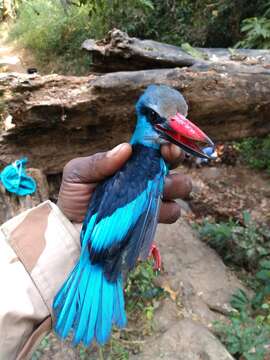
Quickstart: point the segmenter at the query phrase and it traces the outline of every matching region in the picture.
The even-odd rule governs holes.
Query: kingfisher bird
[[[127,323],[125,311],[123,287],[123,274],[134,268],[138,259],[144,260],[148,257],[155,233],[163,190],[165,178],[168,172],[168,166],[163,159],[160,152],[161,143],[168,142],[174,143],[188,153],[203,158],[209,157],[202,151],[206,145],[214,148],[214,144],[206,134],[186,118],[188,110],[187,104],[180,92],[165,85],[153,85],[149,85],[136,104],[137,124],[131,139],[132,151],[131,157],[120,170],[97,186],[91,199],[81,232],[81,255],[75,267],[54,299],[53,307],[55,316],[55,331],[63,340],[71,331],[73,336],[72,342],[75,346],[82,342],[85,346],[89,346],[93,340],[102,345],[108,341],[113,324],[122,329]]]

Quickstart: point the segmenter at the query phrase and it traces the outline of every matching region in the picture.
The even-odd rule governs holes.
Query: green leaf
[[[242,289],[238,289],[236,293],[234,294],[233,295],[230,304],[231,302],[231,306],[237,310],[241,311],[245,309],[246,307],[250,302],[250,301],[246,293]]]
[[[251,216],[249,212],[247,211],[243,211],[243,217],[244,225],[247,226],[249,225],[251,220]]]
[[[149,9],[154,10],[154,6],[151,0],[140,0],[140,3],[146,7],[151,8]]]
[[[182,49],[188,54],[195,58],[195,59],[208,60],[208,55],[204,53],[203,52],[198,50],[193,47],[188,43],[183,43],[181,46]]]
[[[270,281],[270,270],[262,270],[257,273],[256,274],[256,278],[260,280],[266,281]]]

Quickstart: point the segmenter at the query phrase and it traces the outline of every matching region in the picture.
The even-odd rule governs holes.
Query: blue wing
[[[71,329],[73,332],[73,342],[76,346],[80,341],[87,345],[95,338],[100,344],[104,344],[108,339],[113,323],[122,328],[126,322],[121,272],[125,269],[130,269],[134,266],[139,255],[147,256],[156,228],[160,197],[162,192],[166,167],[158,151],[153,149],[146,149],[141,145],[134,145],[132,157],[121,171],[98,186],[92,198],[81,234],[82,248],[80,260],[56,296],[53,306],[56,317],[55,329],[62,338],[66,337]]]
[[[88,215],[85,220],[82,232],[82,248],[88,246],[90,254],[91,263],[103,266],[105,275],[110,281],[114,281],[121,270],[123,265],[129,269],[133,268],[141,251],[144,258],[148,255],[149,249],[152,242],[156,227],[159,208],[160,197],[162,193],[165,173],[166,171],[165,164],[157,150],[146,148],[142,145],[135,145],[132,157],[120,172],[116,173],[113,177],[106,181],[97,188],[93,197],[89,208]]]

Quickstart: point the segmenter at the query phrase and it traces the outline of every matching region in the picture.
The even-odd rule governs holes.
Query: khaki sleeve
[[[57,206],[48,200],[37,207],[27,211],[8,221],[0,227],[0,285],[1,289],[0,298],[0,360],[28,359],[33,347],[51,327],[52,301],[58,290],[74,266],[80,254],[79,232],[60,211]]]

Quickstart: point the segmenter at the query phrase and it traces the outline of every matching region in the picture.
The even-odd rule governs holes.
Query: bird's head
[[[203,158],[209,158],[209,156],[202,151],[205,146],[210,146],[214,148],[214,144],[206,134],[190,121],[186,118],[188,110],[187,104],[183,96],[176,90],[164,85],[150,85],[139,99],[136,105],[136,110],[138,119],[136,129],[132,139],[132,143],[139,142],[144,143],[150,146],[158,143],[169,142],[176,144],[188,153]]]

